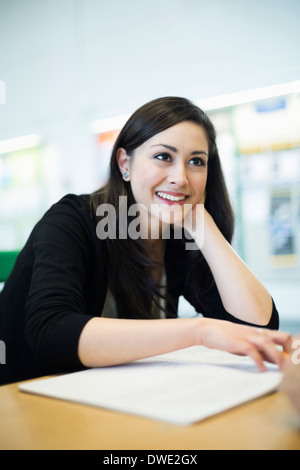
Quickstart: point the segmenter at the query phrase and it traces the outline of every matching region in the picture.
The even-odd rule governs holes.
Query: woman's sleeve
[[[33,350],[47,366],[71,369],[82,366],[78,357],[78,343],[80,335],[85,325],[92,317],[86,310],[86,298],[89,286],[92,263],[93,229],[88,217],[88,212],[75,200],[66,200],[65,203],[60,203],[54,206],[37,225],[33,235],[32,247],[34,260],[29,292],[26,303],[26,317],[25,334],[30,345]]]

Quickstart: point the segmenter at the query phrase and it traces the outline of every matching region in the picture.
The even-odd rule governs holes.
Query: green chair
[[[19,252],[19,251],[14,250],[16,251],[8,251],[0,252],[0,282],[5,282],[7,279],[14,265]]]

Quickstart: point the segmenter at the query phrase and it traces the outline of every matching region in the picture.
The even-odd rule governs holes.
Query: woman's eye
[[[160,161],[169,162],[171,161],[171,156],[169,154],[165,153],[160,153],[162,154],[158,154],[153,158],[160,160]]]
[[[194,157],[196,158],[191,159],[189,163],[194,166],[205,166],[206,163],[204,159],[199,157]]]

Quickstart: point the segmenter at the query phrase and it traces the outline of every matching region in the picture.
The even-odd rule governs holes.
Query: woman
[[[167,97],[151,101],[136,111],[122,129],[113,149],[108,184],[96,193],[82,196],[68,195],[52,207],[35,227],[19,257],[0,298],[1,324],[1,338],[6,344],[7,365],[1,367],[2,383],[58,372],[118,364],[198,344],[252,357],[260,370],[265,370],[264,359],[282,366],[283,356],[275,344],[288,348],[289,335],[278,332],[278,314],[269,294],[236,254],[230,246],[233,230],[233,216],[220,165],[214,128],[207,116],[195,105],[183,98]],[[204,317],[177,319],[178,298],[182,294]]]

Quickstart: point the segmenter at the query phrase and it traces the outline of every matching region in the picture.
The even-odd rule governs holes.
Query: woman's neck
[[[158,239],[147,239],[143,240],[145,245],[147,255],[152,261],[157,262],[163,263],[164,258],[165,246],[165,240],[162,238]]]
[[[146,253],[149,258],[154,264],[153,268],[151,270],[150,275],[152,279],[157,285],[160,283],[164,267],[165,240],[161,238],[162,239],[156,239],[144,240],[146,251]]]

